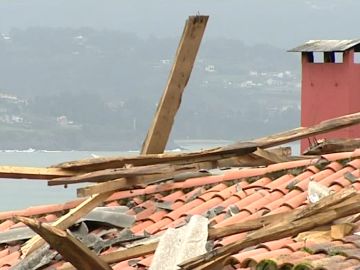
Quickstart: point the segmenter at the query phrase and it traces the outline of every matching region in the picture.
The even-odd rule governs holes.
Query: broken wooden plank
[[[332,209],[333,205],[335,207],[342,206],[342,203],[347,204],[344,202],[355,202],[359,200],[359,195],[355,189],[351,187],[343,189],[339,192],[335,193],[333,193],[321,199],[317,202],[309,205],[303,209],[298,213],[294,214],[294,217],[290,218],[293,220],[299,220],[299,219],[313,215],[322,211],[325,209]]]
[[[181,182],[186,180],[190,178],[198,177],[202,177],[211,175],[211,173],[208,173],[191,170],[189,170],[184,172],[175,174],[170,172],[168,173],[140,176],[129,178],[121,178],[80,188],[77,189],[77,196],[82,197],[104,192],[111,191],[127,190],[137,188],[143,188],[149,185],[162,182]],[[243,158],[232,158],[228,159],[223,159],[216,162],[208,162],[196,163],[196,167],[203,169],[211,169],[221,167],[229,167],[243,165]],[[260,166],[261,165],[267,165],[272,164],[272,162],[263,158],[255,157],[253,161]],[[247,162],[252,163],[249,159]],[[64,181],[68,181],[65,178]]]
[[[283,161],[296,160],[287,156],[289,152],[288,148],[277,149],[265,150],[259,150],[252,154],[209,161],[205,161],[182,165],[168,164],[159,164],[126,168],[109,169],[91,172],[72,177],[64,177],[52,179],[47,182],[49,186],[81,183],[86,182],[106,182],[121,178],[133,179],[135,184],[140,184],[140,182],[135,179],[139,177],[154,179],[163,179],[167,178],[172,179],[184,173],[194,173],[199,170],[205,170],[217,168],[228,167],[255,166],[266,166],[278,162],[279,160]],[[130,189],[132,181],[128,181],[129,187]],[[122,186],[119,188],[123,188],[126,186]]]
[[[288,143],[294,141],[321,134],[355,125],[360,123],[360,113],[358,112],[356,113],[350,114],[327,120],[323,121],[318,124],[314,125],[310,127],[302,127],[265,137],[253,141],[256,143],[260,143],[260,147],[263,146],[270,147],[275,146],[281,144]]]
[[[315,214],[308,216],[305,214],[303,218],[292,220],[294,219],[286,220],[274,225],[267,226],[248,235],[243,241],[235,242],[217,249],[205,254],[186,261],[179,265],[183,269],[213,269],[213,266],[229,256],[238,252],[245,248],[264,242],[277,240],[282,238],[296,235],[299,233],[307,231],[319,226],[325,225],[337,219],[358,213],[360,210],[360,196],[356,195],[356,202],[353,202],[355,197],[347,199],[350,203],[345,203],[346,201],[338,207],[333,206],[333,209],[325,209],[321,212],[315,212]]]
[[[197,166],[191,164],[187,165],[156,164],[154,165],[144,166],[125,168],[109,169],[92,172],[71,177],[63,177],[50,180],[48,183],[49,186],[58,185],[79,183],[88,182],[104,182],[121,178],[134,178],[140,176],[149,176],[161,178],[164,174],[172,174],[184,172],[189,172],[198,170]]]
[[[33,219],[22,217],[16,217],[16,220],[22,222],[28,226],[37,233],[50,244],[50,246],[58,251],[62,255],[65,260],[69,262],[79,270],[90,270],[94,269],[101,270],[113,270],[110,266],[78,240],[66,232],[50,225],[45,223],[41,223]]]
[[[176,113],[180,105],[183,92],[189,80],[195,60],[206,26],[209,16],[190,16],[186,22],[185,26],[176,54],[175,60],[165,89],[155,114],[154,119],[150,127],[142,147],[141,154],[155,154],[162,153],[165,149],[174,121]]]
[[[77,189],[77,196],[79,197],[83,197],[95,194],[106,192],[113,192],[119,190],[132,189],[140,186],[149,184],[154,181],[158,179],[158,177],[137,177],[132,179],[124,178],[117,179],[110,181],[93,185],[92,185]]]
[[[86,215],[93,209],[99,205],[112,195],[113,191],[94,195],[83,202],[53,223],[52,226],[56,227],[61,230],[65,230],[74,224],[78,220]],[[23,256],[26,256],[41,246],[45,242],[40,236],[35,236],[26,242],[24,246],[21,248]]]
[[[358,148],[360,148],[360,139],[358,138],[355,138],[351,139],[326,139],[321,141],[317,141],[307,149],[304,152],[305,155],[320,155],[332,153],[343,152],[348,152],[353,151]]]
[[[132,164],[136,166],[164,163],[175,163],[179,164],[191,163],[210,160],[214,155],[216,159],[225,158],[229,158],[237,154],[237,156],[254,152],[258,148],[267,148],[302,139],[353,125],[360,123],[360,112],[325,121],[310,127],[303,127],[261,138],[248,142],[240,142],[223,147],[219,147],[197,152],[185,153],[174,153],[147,155],[131,157],[115,157],[99,158],[67,162],[53,166],[55,167],[73,170],[80,170],[89,171],[112,168],[117,168],[125,166],[125,164]]]
[[[288,156],[284,155],[275,151],[267,150],[261,148],[257,148],[257,150],[251,155],[255,155],[269,161],[269,163],[278,163],[290,161],[292,159]]]
[[[350,235],[351,232],[357,227],[356,224],[348,223],[344,223],[340,224],[336,224],[331,226],[331,237],[334,239],[344,239],[345,236]]]
[[[67,162],[51,166],[57,168],[64,168],[77,171],[77,170],[92,171],[114,168],[118,168],[126,166],[128,164],[135,166],[140,166],[158,164],[162,163],[181,164],[189,164],[199,162],[211,161],[216,160],[223,158],[229,158],[235,156],[234,154],[230,154],[212,153],[216,150],[211,149],[211,150],[202,151],[198,152],[182,153],[175,153],[153,154],[139,156],[127,157],[107,157],[88,159]],[[241,153],[236,155],[244,154],[248,154],[256,150],[256,146],[251,144]]]
[[[66,177],[73,176],[78,174],[78,172],[71,171],[63,169],[55,168],[41,168],[31,167],[9,166],[0,166],[0,178],[5,178],[24,179],[22,178],[31,179],[51,179],[61,177]]]

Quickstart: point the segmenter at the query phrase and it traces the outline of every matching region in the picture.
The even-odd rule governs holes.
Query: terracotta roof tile
[[[269,251],[279,249],[285,247],[292,250],[294,249],[288,248],[288,245],[293,244],[294,244],[294,240],[292,238],[288,237],[289,238],[285,238],[278,240],[272,241],[264,243],[258,245],[257,248],[261,248],[263,247],[268,249]]]
[[[331,176],[334,172],[332,169],[328,168],[324,169],[324,170],[317,173],[307,178],[300,181],[296,184],[296,187],[303,191],[307,191],[310,180],[318,182],[327,177]]]
[[[349,159],[355,158],[360,156],[360,149],[356,149],[356,150],[352,152],[348,152],[334,153],[323,155],[322,157],[327,160],[332,161],[338,160]]]
[[[269,182],[266,186],[267,188],[272,189],[277,189],[283,187],[283,186],[286,187],[290,181],[294,178],[294,176],[290,174],[286,174],[274,180]]]
[[[0,258],[4,257],[8,255],[9,255],[10,251],[8,248],[4,248],[4,249],[0,251]]]
[[[267,253],[269,249],[261,247],[263,248],[261,248],[251,249],[251,250],[240,252],[242,253],[235,254],[230,258],[233,262],[233,264],[240,264],[246,259],[256,255],[259,254]]]
[[[281,255],[287,255],[292,253],[292,251],[286,248],[281,248],[283,249],[278,249],[267,252],[257,254],[247,258],[242,261],[241,266],[244,267],[253,267],[257,265],[261,260],[275,258]]]
[[[334,184],[341,186],[343,188],[352,184],[352,181],[348,175],[347,177],[346,173],[344,176],[340,177],[337,179],[333,181],[331,185],[336,185]],[[358,178],[360,177],[360,170],[358,169],[356,170],[348,173],[352,176],[350,177]]]
[[[10,220],[7,220],[3,221],[0,225],[0,233],[1,231],[5,231],[8,230],[12,225],[13,227],[14,223],[13,221],[9,219]]]
[[[349,172],[353,172],[355,169],[352,167],[348,166],[348,167],[343,168],[340,170],[329,176],[325,178],[318,182],[321,184],[327,186],[331,186],[332,183],[336,180],[341,177],[346,173]]]
[[[0,266],[14,266],[20,259],[20,253],[19,251],[15,251],[1,258],[0,259]]]
[[[291,208],[294,209],[298,207],[304,203],[306,201],[307,197],[307,193],[303,192],[297,195],[296,195],[290,199],[287,199],[285,203],[282,205],[287,206]],[[291,194],[291,193],[292,192],[288,193]]]
[[[356,159],[354,160],[353,160],[347,163],[347,166],[351,166],[355,169],[359,169],[360,167],[360,159]]]

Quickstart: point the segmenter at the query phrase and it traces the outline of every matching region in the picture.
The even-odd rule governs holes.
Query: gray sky
[[[208,38],[222,36],[242,40],[250,44],[259,43],[266,43],[283,48],[289,48],[308,39],[326,38],[331,39],[354,38],[360,37],[358,25],[358,12],[360,8],[360,1],[356,0],[219,0],[80,0],[0,0],[0,31],[7,32],[12,28],[26,28],[35,26],[50,27],[88,27],[100,29],[112,29],[136,33],[140,36],[178,36],[182,30],[185,18],[198,12],[211,15],[206,34]]]

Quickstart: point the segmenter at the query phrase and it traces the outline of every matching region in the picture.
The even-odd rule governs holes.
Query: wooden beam
[[[314,125],[310,127],[302,127],[298,128],[288,131],[265,137],[252,141],[255,143],[259,143],[261,148],[266,147],[271,147],[290,142],[300,140],[305,138],[332,131],[344,128],[355,125],[360,123],[360,112],[350,114],[327,120],[323,121],[318,124]]]
[[[20,179],[24,178],[31,179],[51,179],[61,177],[66,177],[73,176],[78,174],[78,172],[71,171],[59,168],[43,168],[31,167],[9,166],[0,166],[0,178],[9,178]]]
[[[22,217],[15,217],[18,221],[22,222],[28,226],[35,232],[37,233],[50,244],[51,247],[56,250],[62,255],[65,260],[69,262],[79,270],[113,270],[110,266],[78,240],[66,232],[50,225],[45,223],[41,223],[33,219]]]
[[[65,230],[71,226],[81,218],[88,214],[90,211],[99,205],[112,195],[113,191],[94,195],[83,202],[53,223],[52,226],[56,227],[61,230]],[[42,238],[38,236],[34,236],[34,237],[27,241],[23,247],[21,248],[23,256],[26,256],[34,251],[41,246],[45,242]]]
[[[70,177],[64,177],[53,179],[48,181],[48,186],[58,185],[78,183],[89,182],[105,182],[116,179],[121,178],[132,178],[140,176],[151,176],[161,178],[165,174],[175,174],[177,173],[195,171],[199,169],[194,164],[184,165],[158,164],[154,165],[144,166],[125,168],[109,169],[97,171]]]
[[[111,264],[111,263],[115,263],[134,258],[136,258],[147,255],[152,253],[156,250],[158,243],[158,241],[152,243],[136,246],[130,247],[125,249],[112,252],[106,254],[100,255],[100,258],[105,262]],[[59,270],[76,270],[73,266],[69,264],[66,264],[59,268]]]
[[[205,162],[195,163],[188,167],[180,167],[183,171],[172,172],[170,171],[165,173],[150,175],[137,176],[130,178],[121,178],[80,188],[77,189],[77,195],[80,197],[88,196],[99,193],[110,191],[125,190],[144,187],[151,184],[167,181],[180,182],[184,181],[190,178],[209,176],[212,174],[198,171],[202,169],[210,169],[222,167],[256,166],[263,166],[275,163],[270,160],[268,156],[264,157],[260,157],[255,154],[246,155],[246,156],[235,157],[226,159],[222,159],[212,162]],[[273,159],[275,159],[271,153],[271,151],[262,151],[262,156],[266,152]],[[65,177],[60,183],[63,184],[67,181]],[[278,160],[281,157],[276,156]],[[56,180],[51,180],[51,183]],[[175,187],[168,187],[172,189]]]
[[[206,26],[208,20],[208,16],[190,16],[186,22],[185,27],[176,54],[175,60],[165,89],[159,104],[152,124],[148,132],[142,147],[141,154],[153,154],[162,153],[165,149],[174,121],[176,113],[180,105],[183,92],[189,80],[190,76],[195,60]]]
[[[89,195],[100,193],[112,191],[113,192],[117,190],[123,190],[132,189],[138,187],[142,185],[146,185],[150,183],[156,179],[159,179],[156,177],[151,177],[153,178],[147,177],[138,177],[131,179],[123,178],[117,179],[107,182],[97,184],[84,187],[80,188],[77,189],[77,196],[80,197],[91,196]]]
[[[174,153],[147,155],[131,157],[116,157],[100,158],[76,161],[68,162],[53,166],[56,167],[73,170],[82,170],[89,171],[101,169],[114,168],[122,167],[126,164],[132,164],[135,166],[165,163],[191,163],[203,160],[208,160],[215,156],[219,160],[219,156],[226,157],[231,157],[235,155],[240,155],[252,153],[258,148],[267,148],[302,139],[335,130],[343,128],[360,123],[360,112],[325,121],[313,126],[307,128],[303,127],[298,128],[284,132],[279,133],[248,142],[240,142],[223,147],[219,147],[197,152],[185,153]]]

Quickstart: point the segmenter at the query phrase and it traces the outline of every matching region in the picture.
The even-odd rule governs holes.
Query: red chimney
[[[312,40],[289,51],[294,52],[301,52],[302,56],[302,82],[301,105],[301,126],[310,126],[328,119],[360,111],[360,58],[356,52],[360,52],[360,40]],[[360,138],[360,125],[356,126],[347,128],[321,135],[322,138]],[[301,151],[304,151],[309,145],[307,140],[301,140]]]

